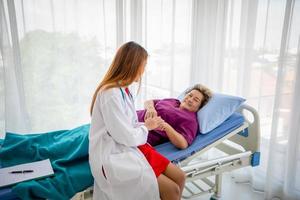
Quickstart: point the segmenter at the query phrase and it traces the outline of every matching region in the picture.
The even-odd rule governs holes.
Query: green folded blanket
[[[69,199],[76,194],[76,193],[85,189],[93,184],[93,180],[88,161],[88,139],[89,125],[84,125],[71,130],[63,130],[38,134],[29,134],[23,135],[12,133],[7,133],[4,141],[0,150],[0,160],[2,167],[6,167],[19,164],[42,160],[49,158],[55,173],[55,175],[44,179],[27,181],[18,184],[12,187],[12,191],[18,196],[23,199]]]

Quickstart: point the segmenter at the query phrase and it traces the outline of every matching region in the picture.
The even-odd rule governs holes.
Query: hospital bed
[[[212,193],[211,199],[217,199],[221,197],[222,183],[222,173],[248,166],[252,166],[253,167],[259,165],[260,155],[259,147],[260,145],[260,130],[259,117],[254,108],[244,104],[240,107],[239,111],[230,116],[228,119],[219,126],[207,134],[198,134],[194,142],[187,149],[181,150],[177,149],[170,142],[159,145],[155,147],[158,151],[180,167],[186,174],[186,183],[185,188],[182,199],[190,199],[208,193]],[[77,193],[72,199],[80,200],[87,199],[92,196],[92,186],[84,191]],[[0,199],[16,199],[16,197],[9,188],[0,190]],[[207,160],[202,157],[208,152],[208,150],[216,149],[221,155]],[[214,180],[210,178],[214,176]]]
[[[169,142],[156,146],[156,150],[158,151],[182,169],[186,174],[186,182],[183,194],[182,199],[191,199],[205,194],[212,193],[211,200],[218,199],[221,197],[222,185],[222,173],[249,166],[258,166],[260,161],[260,122],[258,112],[249,105],[243,104],[237,112],[232,115],[224,122],[219,126],[207,134],[198,134],[194,142],[187,149],[181,150],[178,149]],[[208,150],[217,149],[222,156],[217,156],[211,159],[201,159],[201,155],[204,155],[208,151]],[[85,200],[87,196],[90,197],[92,193],[91,188],[81,193],[77,194],[77,199]],[[210,179],[214,176],[214,180]]]
[[[260,152],[259,148],[260,144],[260,123],[258,114],[255,109],[247,105],[242,105],[239,112],[235,113],[219,126],[206,135],[199,134],[190,147],[184,150],[177,150],[172,144],[168,143],[157,146],[156,149],[179,166],[186,174],[186,182],[185,189],[182,199],[190,199],[208,193],[213,193],[211,199],[218,199],[221,197],[222,183],[222,173],[248,166],[252,166],[253,167],[259,165],[260,157]],[[218,156],[209,160],[199,159],[204,153],[213,148],[221,152],[222,156]],[[213,181],[207,177],[215,176],[214,181]],[[202,188],[208,188],[206,190]]]

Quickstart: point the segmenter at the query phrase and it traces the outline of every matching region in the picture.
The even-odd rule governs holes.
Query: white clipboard
[[[44,178],[49,176],[54,175],[54,172],[49,159],[28,163],[13,166],[4,168],[0,168],[0,188],[8,186],[21,182],[36,179]]]

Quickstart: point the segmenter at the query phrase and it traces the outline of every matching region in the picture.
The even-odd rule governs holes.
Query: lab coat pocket
[[[108,172],[107,177],[111,182],[115,182],[117,184],[121,182],[126,182],[138,179],[141,177],[142,169],[141,162],[139,156],[133,152],[121,152],[123,153],[111,154],[109,157],[109,169],[107,169]]]

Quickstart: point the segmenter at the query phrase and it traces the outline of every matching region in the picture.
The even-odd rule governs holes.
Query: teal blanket
[[[4,141],[0,150],[0,163],[2,167],[6,167],[18,164],[42,160],[49,158],[55,173],[54,176],[39,180],[34,180],[23,182],[13,186],[12,191],[18,196],[23,199],[62,199],[60,200],[69,199],[78,192],[85,189],[93,184],[93,177],[92,177],[88,161],[88,139],[89,125],[84,125],[71,130],[64,130],[38,134],[33,134],[23,135],[11,133],[7,133]]]

